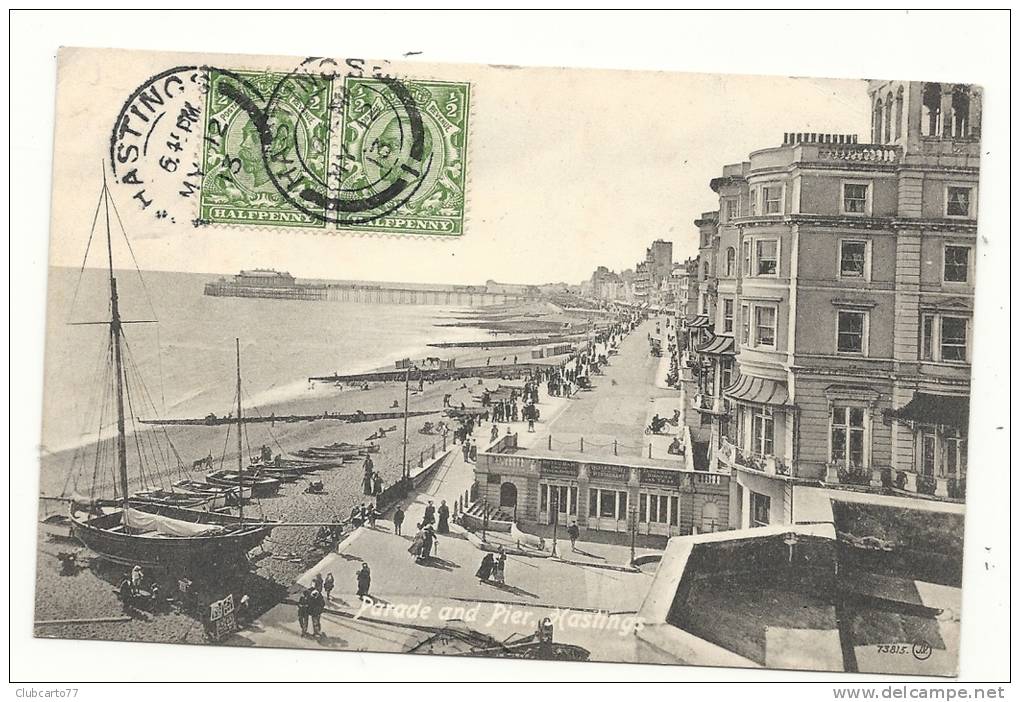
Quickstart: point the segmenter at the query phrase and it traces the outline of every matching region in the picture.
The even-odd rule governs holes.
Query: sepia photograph
[[[48,239],[43,330],[37,522],[11,525],[35,540],[31,635],[37,642],[110,642],[170,660],[181,647],[227,651],[242,670],[253,649],[295,649],[328,665],[345,665],[345,652],[402,654],[471,659],[522,659],[569,663],[573,675],[599,663],[726,669],[817,672],[950,680],[961,674],[966,555],[989,545],[964,538],[968,515],[987,507],[968,498],[969,465],[992,481],[990,454],[972,446],[972,382],[994,319],[981,319],[975,307],[988,292],[977,274],[984,246],[1009,234],[980,224],[984,120],[993,108],[979,77],[897,70],[870,77],[824,77],[805,60],[802,76],[498,64],[399,54],[312,56],[260,53],[255,41],[246,52],[55,46],[50,210],[35,215]]]

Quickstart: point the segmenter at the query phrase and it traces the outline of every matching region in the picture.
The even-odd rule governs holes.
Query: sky
[[[517,283],[581,282],[600,264],[616,270],[633,267],[653,239],[672,240],[677,261],[697,252],[695,218],[718,205],[708,183],[727,164],[746,160],[750,151],[780,145],[784,132],[856,133],[867,141],[869,104],[864,81],[674,73],[407,63],[392,65],[397,75],[471,82],[466,234],[454,240],[339,233],[314,233],[220,226],[195,229],[184,215],[170,223],[137,206],[128,185],[114,184],[112,191],[140,268],[226,274],[257,266],[287,270],[298,277],[480,284],[488,279]],[[54,265],[80,266],[101,186],[100,162],[108,156],[110,130],[126,97],[152,74],[186,61],[228,67],[251,67],[253,57],[178,55],[100,50],[63,50],[59,58],[54,184],[50,261]],[[258,65],[290,67],[295,60],[260,57]],[[118,265],[129,266],[129,253],[119,244],[114,253]],[[179,187],[177,181],[149,184],[152,189]],[[92,253],[88,266],[106,265],[102,257]]]

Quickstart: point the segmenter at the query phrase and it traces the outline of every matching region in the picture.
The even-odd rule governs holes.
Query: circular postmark
[[[434,171],[429,134],[411,86],[389,75],[377,75],[349,86],[338,78],[360,78],[338,72],[336,62],[326,59],[307,59],[296,69],[285,74],[218,71],[211,76],[207,141],[222,139],[222,149],[206,150],[206,187],[202,202],[210,201],[209,218],[219,222],[225,214],[241,220],[312,226],[362,224],[394,212],[420,192]],[[358,119],[350,119],[355,101],[360,108]],[[358,139],[343,138],[356,132]]]
[[[193,203],[201,187],[203,174],[200,167],[200,154],[203,131],[202,118],[208,84],[208,69],[200,66],[175,66],[150,77],[128,96],[118,113],[111,131],[109,157],[113,181],[127,189],[133,202],[142,210],[151,213],[158,219],[174,222],[180,218],[189,219],[193,210]]]
[[[928,660],[932,654],[933,648],[927,643],[919,640],[912,645],[911,651],[914,658],[920,661]]]

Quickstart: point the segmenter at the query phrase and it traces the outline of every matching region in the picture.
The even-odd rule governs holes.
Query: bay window
[[[750,451],[760,456],[774,455],[774,417],[772,409],[768,407],[752,407],[751,442]]]
[[[754,305],[754,341],[753,345],[757,347],[776,348],[776,322],[777,312],[776,307],[770,306]]]
[[[756,243],[756,275],[765,276],[774,276],[778,275],[778,252],[779,244],[777,240],[758,240]]]

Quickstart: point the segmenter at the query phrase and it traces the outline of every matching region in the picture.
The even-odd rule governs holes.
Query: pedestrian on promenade
[[[405,514],[401,507],[398,505],[395,511],[393,516],[394,532],[397,535],[401,535],[402,524],[404,520]]]
[[[297,611],[298,621],[302,637],[307,636],[307,632],[309,619],[309,593],[314,590],[311,588],[306,588],[302,593],[297,606]]]
[[[424,537],[423,523],[419,523],[417,526],[418,530],[412,540],[412,542],[408,549],[408,553],[417,561],[420,560],[420,556]]]
[[[334,577],[331,572],[326,574],[323,585],[326,601],[329,602],[331,601],[331,593],[335,585]]]
[[[442,500],[439,508],[438,509],[438,524],[437,531],[441,534],[449,534],[449,526],[448,522],[450,514],[450,510],[445,500]]]
[[[422,562],[429,558],[436,540],[436,536],[431,524],[426,524],[422,531],[422,540],[419,555],[417,559],[418,562]]]
[[[424,514],[423,525],[432,525],[435,521],[436,509],[432,501],[428,501]]]
[[[376,520],[380,514],[377,511],[374,502],[367,507],[366,517],[369,528],[375,529],[376,524]]]
[[[324,581],[323,577],[320,573],[316,573],[313,579],[312,583],[312,587],[316,590],[321,593],[323,589],[324,585]]]
[[[567,530],[571,545],[571,550],[576,552],[576,542],[579,537],[579,528],[575,520],[570,525]]]
[[[369,566],[367,562],[363,562],[361,568],[357,574],[357,596],[361,599],[368,598],[371,581],[371,574]]]
[[[308,590],[307,612],[312,624],[313,634],[317,637],[321,635],[321,615],[325,607],[325,601],[320,591],[313,588]]]
[[[492,553],[486,553],[482,560],[479,568],[476,572],[476,577],[478,577],[480,583],[488,580],[489,579],[494,567],[494,559]]]
[[[498,549],[493,570],[493,580],[500,585],[505,584],[505,569],[506,555],[502,546],[501,545]]]
[[[494,423],[491,429],[490,438],[490,442],[495,442],[499,436],[498,426]]]

